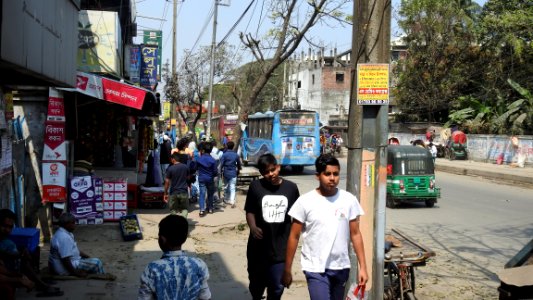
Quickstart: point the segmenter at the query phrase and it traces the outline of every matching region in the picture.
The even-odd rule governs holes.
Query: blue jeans
[[[236,182],[237,178],[236,177],[232,178],[228,178],[224,177],[224,201],[230,204],[235,204]]]
[[[215,186],[213,181],[209,182],[201,182],[199,183],[200,193],[199,201],[200,211],[205,211],[207,205],[207,210],[213,210],[214,208],[214,200],[213,198],[215,190]],[[206,202],[207,199],[207,204]]]
[[[304,271],[305,276],[308,284],[308,288],[311,300],[342,300],[344,296],[345,286],[349,276],[349,267],[348,269],[336,270],[326,269],[324,273],[317,273]]]

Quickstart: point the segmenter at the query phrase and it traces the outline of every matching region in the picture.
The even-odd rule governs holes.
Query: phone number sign
[[[357,64],[357,105],[389,105],[389,64]]]

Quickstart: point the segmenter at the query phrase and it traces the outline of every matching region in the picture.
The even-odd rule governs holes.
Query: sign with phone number
[[[389,105],[389,64],[357,64],[357,105]]]

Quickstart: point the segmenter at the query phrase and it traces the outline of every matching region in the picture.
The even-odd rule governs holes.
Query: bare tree
[[[203,104],[207,96],[206,88],[209,81],[209,67],[210,47],[202,47],[198,52],[192,53],[187,50],[177,72],[174,77],[168,71],[163,75],[166,82],[165,89],[166,98],[176,105],[176,110],[183,121],[192,132],[205,111]],[[217,48],[215,55],[215,75],[219,81],[225,80],[227,76],[231,76],[231,71],[235,69],[235,66],[238,61],[233,53],[234,47],[223,44]]]
[[[267,36],[262,39],[255,37],[250,33],[240,33],[240,38],[245,47],[249,50],[260,65],[260,74],[249,90],[244,99],[240,99],[241,108],[239,112],[239,121],[246,122],[252,106],[272,75],[276,68],[289,58],[299,46],[301,42],[305,39],[312,43],[309,39],[305,37],[309,30],[315,25],[320,22],[327,24],[328,20],[338,23],[345,23],[343,11],[344,6],[353,1],[347,0],[309,0],[305,1],[289,0],[272,0],[266,5],[269,5],[270,18],[273,25]],[[238,144],[241,134],[240,127],[238,123],[235,128],[235,133],[234,140]],[[275,51],[272,57],[266,57],[266,51],[271,49]],[[234,93],[235,98],[239,97],[238,93]]]

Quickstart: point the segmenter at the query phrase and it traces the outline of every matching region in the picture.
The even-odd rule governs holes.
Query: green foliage
[[[408,58],[404,61],[400,61],[395,71],[399,79],[395,93],[402,112],[418,120],[430,120],[437,110],[443,112],[449,109],[448,124],[459,124],[465,131],[482,133],[525,134],[533,134],[533,113],[531,96],[533,71],[533,6],[531,1],[517,0],[488,0],[481,10],[473,1],[463,0],[454,1],[436,0],[402,0],[399,24],[406,34],[405,40],[408,46]]]

